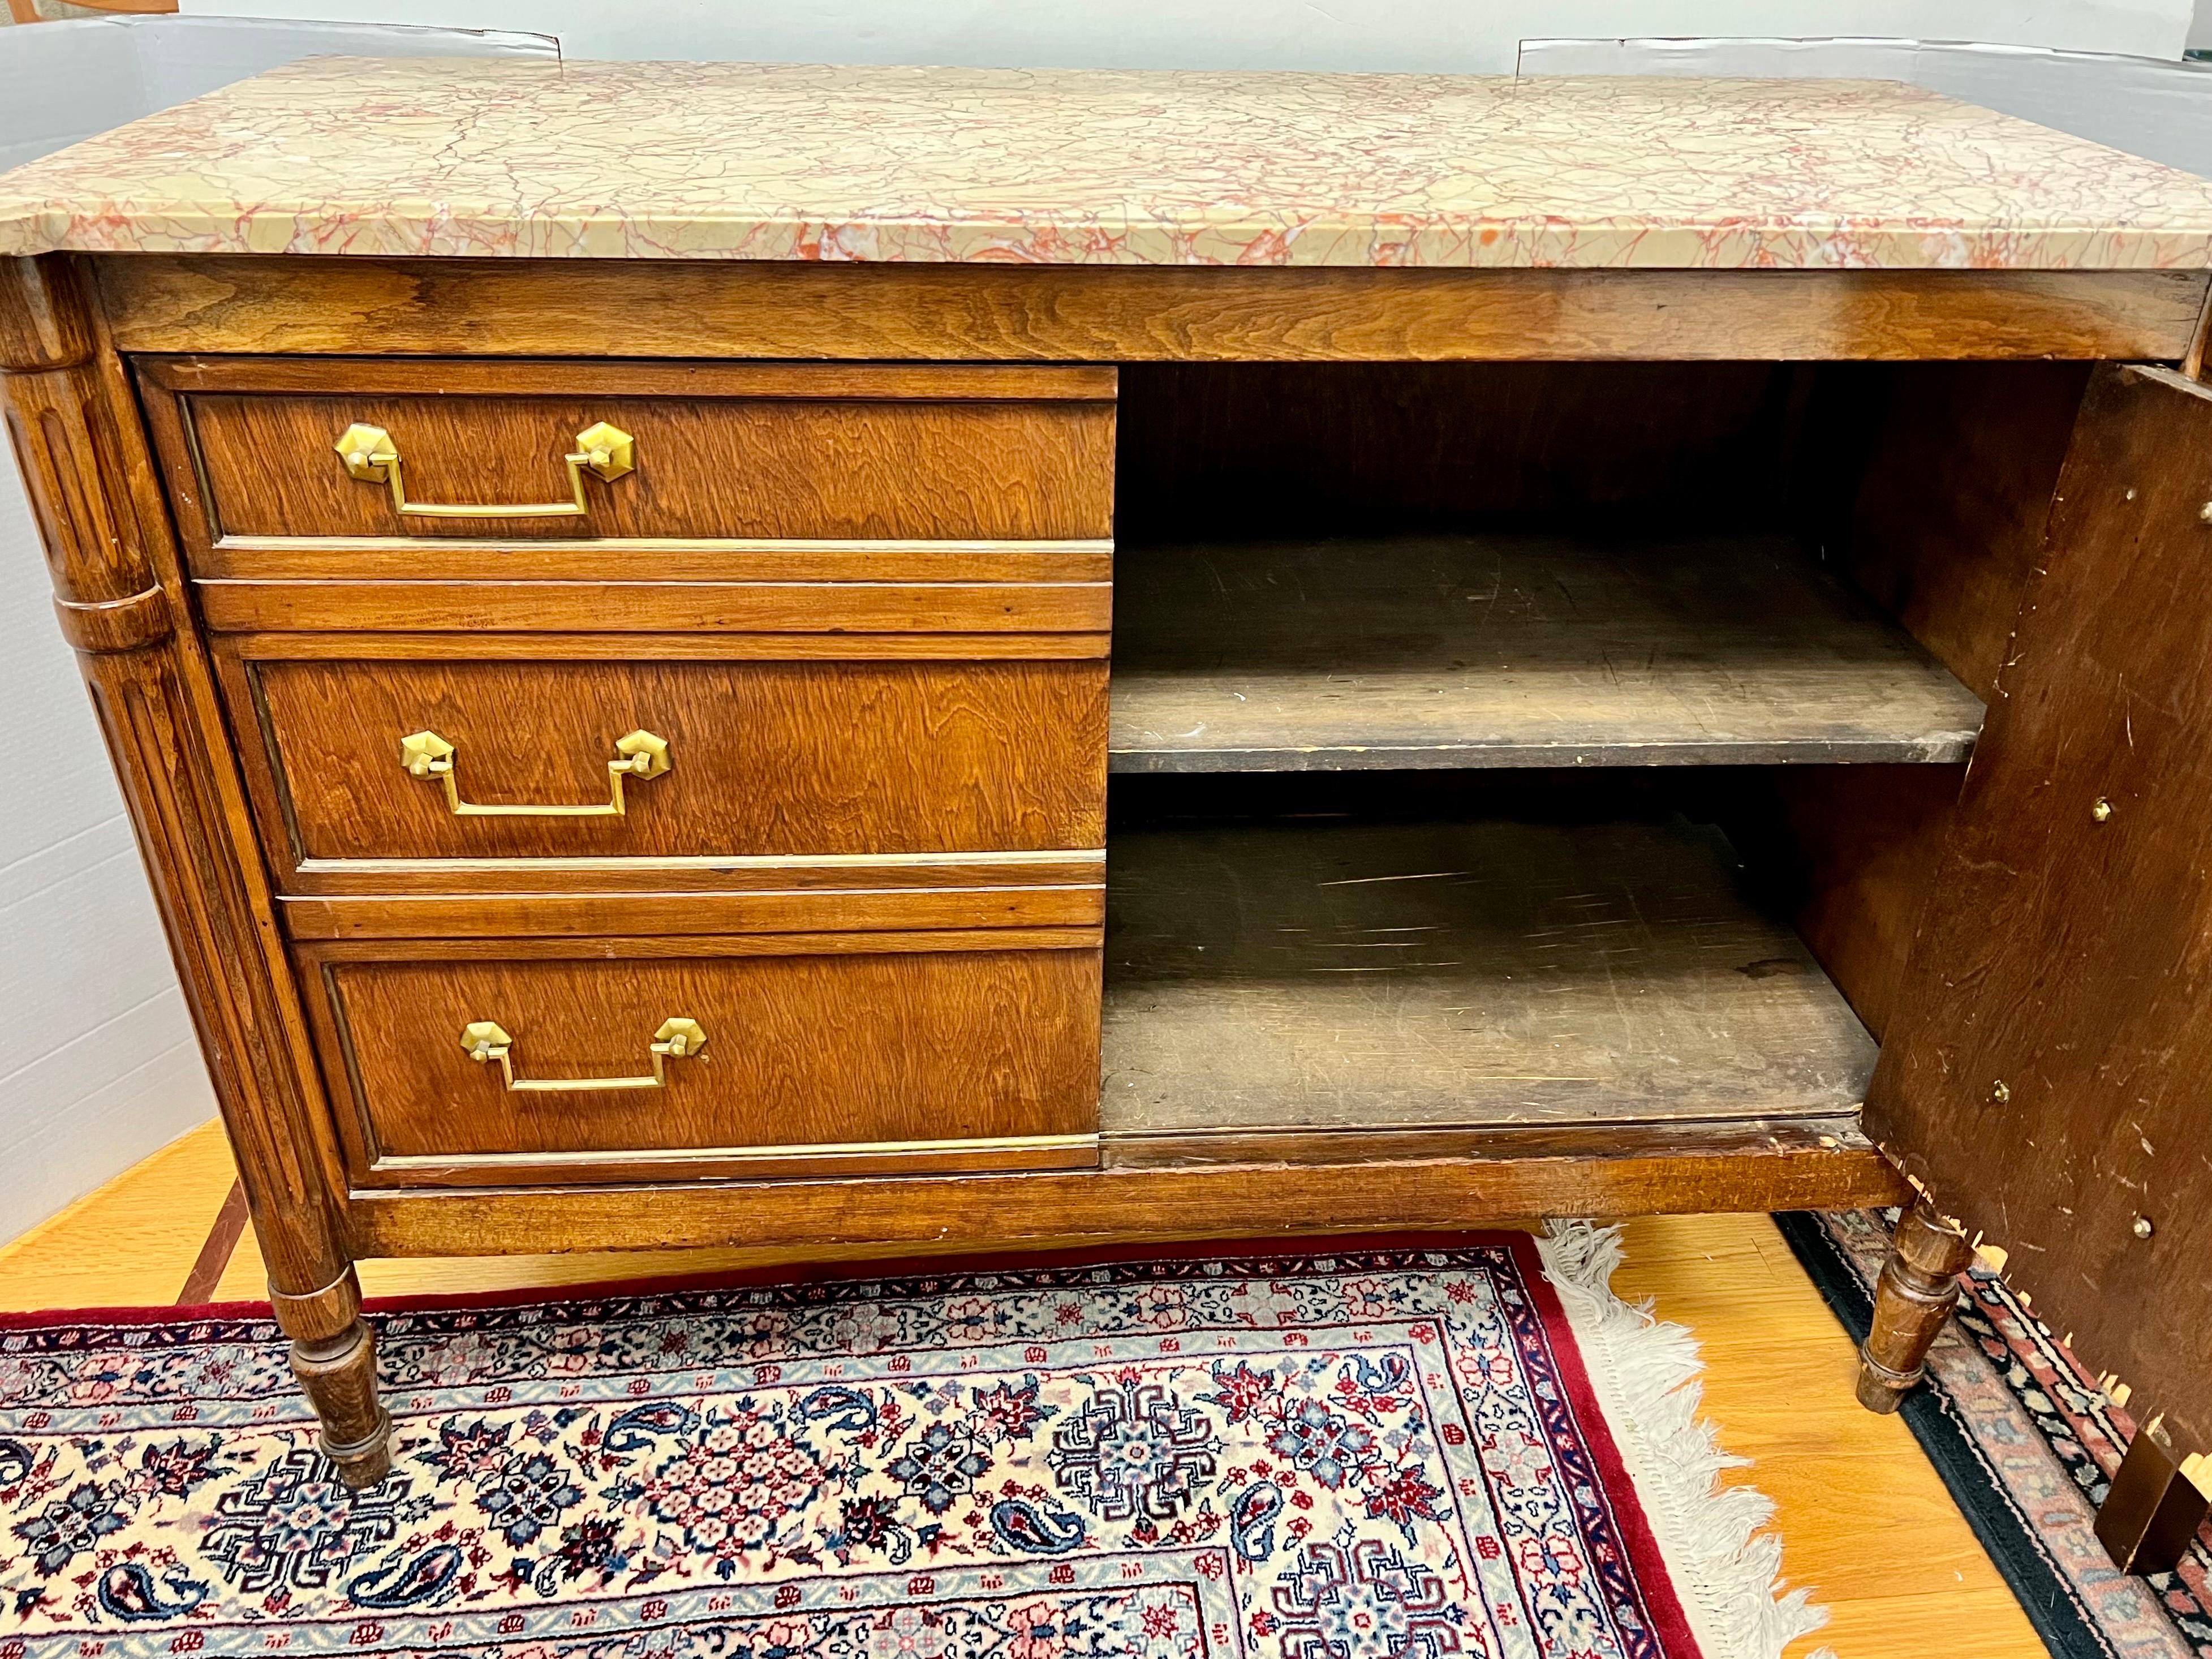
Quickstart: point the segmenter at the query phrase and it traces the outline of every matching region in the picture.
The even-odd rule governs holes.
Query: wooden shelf
[[[1984,714],[1981,702],[1897,626],[1779,537],[1627,544],[1528,535],[1125,548],[1118,554],[1110,768],[1126,772],[1960,761],[1970,752]]]
[[[1140,829],[1115,836],[1109,848],[1103,1133],[1111,1136],[1565,1127],[1852,1118],[1876,1054],[1874,1042],[1790,928],[1761,915],[1742,890],[1732,851],[1717,832],[1678,821],[1567,826],[1492,822],[1401,825],[1299,820],[1221,827]]]

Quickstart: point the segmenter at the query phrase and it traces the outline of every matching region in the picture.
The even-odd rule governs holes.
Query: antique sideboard
[[[381,1480],[390,1455],[354,1262],[378,1255],[718,1244],[900,1251],[1452,1228],[1541,1214],[1909,1204],[1866,1351],[1861,1397],[1893,1406],[1978,1245],[2148,1422],[2106,1514],[2115,1553],[2142,1565],[2192,1515],[2212,1435],[2212,1159],[2205,1133],[2212,956],[2212,396],[2197,384],[2212,259],[2212,184],[1900,85],[314,61],[246,82],[0,178],[0,356],[9,429],[206,1052],[297,1369],[347,1480]]]

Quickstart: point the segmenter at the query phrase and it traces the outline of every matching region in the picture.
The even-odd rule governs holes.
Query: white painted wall
[[[553,32],[569,58],[691,58],[994,66],[1399,70],[1511,73],[1518,40],[1536,37],[1648,35],[1856,35],[1990,41],[2178,58],[2191,26],[2193,0],[318,0],[316,12],[329,18]],[[302,0],[181,0],[185,13],[270,16],[296,13]]]
[[[14,1237],[215,1113],[215,1103],[120,796],[81,678],[52,615],[51,583],[16,466],[0,460],[0,734],[11,762],[0,799],[0,1240]],[[47,22],[0,29],[0,169],[281,62],[317,52],[551,54],[554,44],[542,39],[395,36],[392,32],[161,18]]]
[[[127,820],[85,690],[52,615],[51,585],[16,470],[0,465],[0,703],[13,764],[0,799],[0,1238],[19,1232],[213,1113],[214,1103]]]

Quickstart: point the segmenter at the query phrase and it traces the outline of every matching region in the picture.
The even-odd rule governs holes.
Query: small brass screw
[[[2212,501],[2208,501],[2200,506],[2199,515],[2200,520],[2208,524],[2212,524]]]
[[[2147,1240],[2152,1237],[2154,1226],[2149,1218],[2138,1215],[2134,1218],[2131,1227],[2132,1233],[2137,1239]]]
[[[1991,1099],[1999,1103],[2008,1103],[2011,1097],[2011,1092],[2008,1085],[2001,1079],[1993,1084],[1990,1092]]]
[[[2100,823],[2108,821],[2112,816],[2114,809],[2108,799],[2100,797],[2094,803],[2091,809],[2091,816],[2094,821]]]

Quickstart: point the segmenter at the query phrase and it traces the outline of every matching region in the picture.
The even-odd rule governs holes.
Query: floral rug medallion
[[[462,1651],[513,1659],[635,1659],[695,1652],[749,1659],[1102,1659],[1254,1654],[1294,1659],[1695,1659],[1695,1648],[1553,1294],[1527,1239],[1480,1237],[1253,1255],[1226,1246],[836,1275],[387,1310],[379,1316],[396,1473],[375,1491],[348,1493],[319,1452],[275,1327],[252,1305],[164,1315],[15,1316],[0,1328],[0,1659],[135,1659],[138,1655]]]

